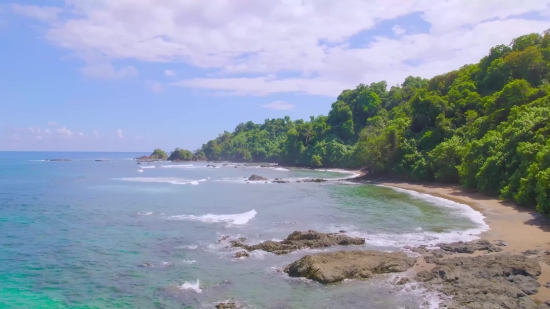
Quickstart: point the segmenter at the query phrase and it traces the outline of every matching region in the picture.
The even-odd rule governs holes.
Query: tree
[[[150,156],[151,158],[165,160],[167,157],[167,155],[163,150],[159,149],[155,149],[151,155]]]

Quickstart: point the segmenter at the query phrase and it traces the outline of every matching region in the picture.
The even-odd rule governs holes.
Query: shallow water
[[[206,168],[207,163],[179,164],[164,163],[138,164],[130,159],[144,154],[134,153],[0,153],[0,283],[0,308],[212,308],[216,302],[232,298],[251,308],[419,308],[427,299],[419,291],[398,292],[388,283],[389,277],[382,276],[365,282],[349,281],[337,285],[325,286],[305,280],[292,279],[276,270],[313,251],[303,251],[284,256],[277,256],[262,252],[254,252],[250,259],[236,260],[225,242],[218,242],[221,236],[246,237],[250,243],[271,239],[282,239],[295,230],[313,229],[324,232],[346,230],[349,235],[366,237],[366,245],[343,249],[400,250],[403,246],[473,239],[486,228],[482,216],[464,205],[420,194],[383,187],[350,184],[340,181],[321,183],[297,183],[304,178],[344,178],[350,175],[337,172],[215,165],[219,168]],[[245,178],[254,173],[270,179],[281,178],[294,181],[286,184],[246,183]],[[47,158],[72,158],[72,162],[53,162],[39,161]],[[98,163],[94,159],[110,159]]]

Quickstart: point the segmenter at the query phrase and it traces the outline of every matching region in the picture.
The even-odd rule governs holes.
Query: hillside
[[[210,160],[251,161],[266,161],[299,166],[365,168],[372,176],[389,174],[410,180],[461,183],[464,187],[514,200],[519,204],[534,207],[546,214],[550,213],[550,88],[548,84],[550,68],[550,35],[547,31],[542,34],[529,34],[516,38],[509,46],[501,45],[491,48],[490,53],[478,62],[430,79],[408,76],[401,85],[388,88],[385,81],[367,85],[361,84],[351,90],[345,90],[339,95],[326,116],[311,117],[308,121],[301,120],[291,121],[288,116],[282,119],[267,119],[262,125],[251,122],[239,124],[233,132],[225,132],[215,139],[205,143],[199,153]]]

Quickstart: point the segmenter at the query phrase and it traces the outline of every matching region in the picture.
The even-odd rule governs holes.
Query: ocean
[[[133,159],[146,153],[18,152],[0,152],[0,308],[213,308],[217,302],[233,299],[244,308],[429,308],[437,305],[437,296],[418,289],[395,290],[391,276],[381,276],[365,281],[347,280],[343,283],[325,286],[308,280],[290,278],[280,270],[302,256],[317,252],[337,250],[402,250],[406,246],[472,240],[488,228],[481,214],[464,205],[440,198],[404,190],[378,186],[353,184],[345,181],[351,174],[346,171],[293,169],[289,168],[215,164],[158,162],[137,164]],[[282,257],[256,250],[248,259],[235,259],[227,241],[219,241],[224,235],[247,238],[247,243],[284,239],[290,232],[311,229],[326,233],[345,230],[348,235],[365,237],[365,246],[329,248],[325,250],[302,250]],[[245,179],[253,173],[270,179],[283,178],[291,183],[247,183]],[[307,178],[329,178],[335,180],[322,183],[297,182]],[[68,158],[70,162],[50,162],[45,159]]]

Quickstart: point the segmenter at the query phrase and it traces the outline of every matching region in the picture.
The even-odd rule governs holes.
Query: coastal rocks
[[[486,240],[477,240],[479,241],[463,242],[458,242],[446,244],[436,244],[440,249],[448,252],[457,253],[467,253],[471,254],[477,251],[498,252],[502,251],[502,249],[492,244]]]
[[[250,256],[248,252],[246,251],[238,251],[240,252],[236,252],[234,255],[235,258],[248,258]]]
[[[341,282],[345,279],[367,279],[377,274],[381,274],[403,272],[412,267],[416,262],[417,258],[409,257],[404,252],[392,252],[392,253],[373,251],[338,251],[340,252],[321,253],[306,256],[287,266],[284,271],[291,277],[302,277],[316,281],[325,284]]]
[[[427,247],[423,245],[415,248],[405,247],[407,249],[420,254],[424,256],[425,261],[429,263],[436,263],[438,258],[442,258],[442,257],[456,253],[463,253],[472,254],[477,251],[498,252],[502,251],[502,249],[493,244],[486,240],[476,240],[478,241],[464,242],[461,241],[447,244],[441,243],[436,245],[440,249],[427,249]]]
[[[48,159],[45,161],[56,162],[69,162],[73,160],[69,159]]]
[[[322,179],[304,179],[303,182],[307,182],[318,183],[326,182],[328,180]]]
[[[282,184],[285,183],[289,183],[289,181],[286,181],[282,179],[275,179],[275,180],[271,182],[273,183],[278,183]]]
[[[250,181],[263,181],[268,180],[268,179],[258,175],[254,174],[252,175],[247,179]]]
[[[235,302],[226,302],[222,303],[219,303],[215,305],[215,308],[218,309],[230,309],[237,308]]]
[[[429,271],[423,271],[417,274],[415,280],[427,283],[431,287],[453,298],[446,301],[445,305],[450,308],[515,308],[534,309],[538,306],[527,296],[536,293],[539,287],[537,279],[541,272],[541,268],[536,260],[520,255],[499,254],[473,257],[460,257],[438,260],[436,267]]]
[[[333,233],[322,233],[311,230],[305,232],[295,231],[282,241],[266,241],[255,245],[249,246],[237,241],[232,241],[232,246],[242,248],[248,251],[261,250],[273,253],[278,255],[287,254],[293,251],[308,248],[316,248],[327,247],[337,245],[362,245],[366,242],[364,238],[356,238],[341,234]]]

